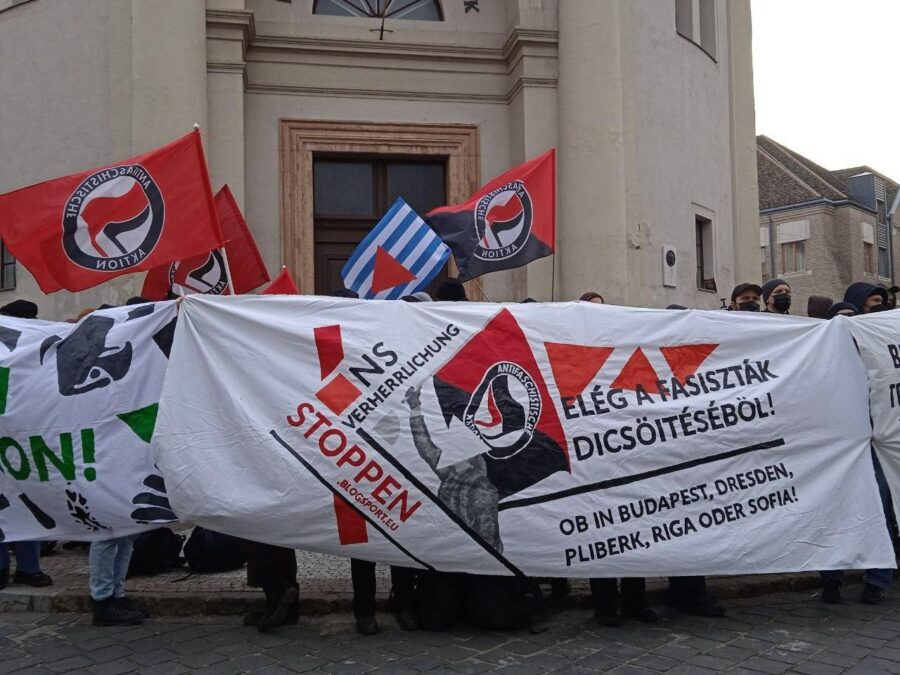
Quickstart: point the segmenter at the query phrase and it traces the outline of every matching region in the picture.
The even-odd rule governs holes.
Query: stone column
[[[565,0],[559,3],[559,104],[557,273],[559,281],[556,299],[573,300],[586,290],[598,290],[610,302],[623,305],[629,301],[627,280],[625,179],[620,40],[619,1]]]

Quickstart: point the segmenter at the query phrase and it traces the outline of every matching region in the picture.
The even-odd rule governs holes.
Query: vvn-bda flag
[[[33,274],[42,291],[49,293],[63,289],[78,291],[95,286],[123,274],[147,270],[210,251],[221,245],[222,239],[199,133],[195,131],[174,142],[145,154],[104,167],[48,181],[0,195],[0,237],[13,255]]]
[[[464,204],[437,208],[427,214],[426,219],[432,228],[452,250],[462,280],[468,280],[490,272],[519,267],[553,253],[555,249],[555,215],[556,209],[555,148],[513,168],[485,185]]]
[[[424,289],[440,271],[450,254],[450,250],[402,198],[398,198],[381,220],[363,240],[343,267],[341,275],[346,287],[366,299],[398,299]]]
[[[141,294],[145,298],[156,300],[166,299],[170,292],[177,294],[203,293],[213,295],[244,294],[271,280],[251,233],[229,188],[226,184],[216,194],[214,200],[223,238],[225,255],[218,249],[152,270],[147,274]],[[228,285],[229,275],[233,289]]]

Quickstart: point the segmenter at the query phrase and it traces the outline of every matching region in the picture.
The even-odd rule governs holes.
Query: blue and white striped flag
[[[382,219],[358,246],[343,268],[341,274],[345,287],[356,292],[360,298],[373,299],[397,299],[419,291],[426,287],[442,268],[450,254],[450,250],[402,198],[398,198]]]

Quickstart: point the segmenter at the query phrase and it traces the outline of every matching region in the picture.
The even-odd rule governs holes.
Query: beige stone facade
[[[186,133],[195,122],[203,129],[214,190],[227,181],[243,208],[271,274],[287,263],[307,292],[312,285],[311,163],[316,156],[428,157],[446,162],[447,200],[461,201],[482,182],[551,147],[558,147],[558,254],[517,270],[489,275],[479,280],[490,300],[571,299],[595,289],[613,303],[657,307],[672,303],[712,308],[736,281],[758,278],[756,177],[749,0],[480,0],[475,10],[462,0],[439,0],[443,21],[386,19],[384,40],[378,40],[381,19],[314,14],[314,0],[32,0],[0,10],[0,192],[137,154]],[[140,291],[141,275],[123,278],[89,291],[42,296],[27,272],[19,267],[16,289],[0,290],[0,304],[19,296],[36,300],[47,318],[62,318],[103,302],[119,302]],[[664,258],[670,248],[678,261],[664,281]]]
[[[760,198],[760,273],[763,280],[779,277],[791,284],[793,299],[792,314],[806,315],[809,295],[821,295],[840,301],[850,283],[861,281],[890,287],[895,282],[900,244],[896,226],[888,234],[887,213],[900,186],[889,178],[867,167],[830,171],[767,137],[758,137],[759,190]],[[802,269],[794,269],[785,258],[786,253],[797,261],[795,249],[783,250],[784,246],[793,247],[802,246]],[[892,245],[895,254],[888,255]]]

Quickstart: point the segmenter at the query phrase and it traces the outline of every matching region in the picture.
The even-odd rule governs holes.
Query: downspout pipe
[[[894,262],[893,241],[892,223],[893,217],[897,210],[900,203],[900,189],[898,189],[891,207],[886,217],[888,230],[888,245],[890,264],[891,285],[894,286],[896,285]]]

